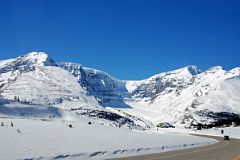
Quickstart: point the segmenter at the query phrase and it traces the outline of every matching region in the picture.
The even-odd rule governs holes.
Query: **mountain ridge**
[[[73,108],[75,112],[83,111],[83,107],[88,110],[88,108],[97,108],[99,114],[109,108],[109,112],[120,110],[128,114],[151,121],[155,124],[162,123],[170,123],[179,126],[185,126],[189,127],[201,123],[207,124],[214,123],[216,119],[207,115],[211,113],[217,114],[223,112],[229,112],[240,114],[238,105],[240,101],[237,97],[240,91],[239,86],[239,79],[234,78],[240,76],[240,68],[238,67],[226,71],[220,66],[211,67],[207,70],[202,71],[197,66],[191,65],[174,70],[157,74],[146,79],[134,81],[122,80],[118,80],[107,73],[102,71],[82,66],[81,64],[69,62],[56,62],[44,52],[32,52],[25,55],[9,60],[0,61],[0,96],[7,99],[13,99],[14,96],[21,96],[17,93],[25,94],[21,90],[26,91],[31,94],[29,100],[38,93],[42,93],[42,95],[35,97],[35,102],[41,102],[54,104],[58,107],[62,108],[67,105],[69,109]],[[224,99],[223,95],[233,95],[223,101],[217,99]],[[44,81],[41,86],[39,84],[42,80]],[[76,111],[76,107],[81,110]],[[35,93],[32,92],[35,87]],[[218,119],[222,119],[221,115]],[[200,115],[205,112],[205,115]],[[27,96],[22,98],[26,99]]]

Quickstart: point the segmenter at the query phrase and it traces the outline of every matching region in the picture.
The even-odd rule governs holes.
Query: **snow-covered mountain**
[[[107,107],[128,108],[129,106],[124,102],[124,98],[129,97],[129,94],[124,81],[118,80],[106,73],[98,70],[84,67],[79,64],[73,63],[67,63],[61,62],[63,63],[59,63],[59,66],[73,74],[77,79],[80,85],[87,90],[90,94],[98,99],[102,106]]]
[[[132,95],[132,99],[128,101],[128,104],[134,108],[128,112],[136,115],[141,116],[156,123],[167,122],[173,124],[195,125],[199,123],[206,124],[211,123],[220,118],[227,118],[220,114],[226,111],[231,117],[231,113],[240,114],[239,96],[240,92],[239,88],[240,86],[240,79],[238,78],[240,74],[240,68],[236,68],[229,71],[223,70],[221,66],[213,67],[205,71],[201,71],[195,66],[189,66],[173,71],[159,74],[143,81],[131,81],[127,82],[127,87]]]
[[[118,108],[123,111],[128,113],[148,120],[156,124],[167,122],[176,125],[186,126],[197,125],[198,123],[207,124],[213,123],[217,120],[231,117],[240,114],[239,100],[236,98],[240,92],[239,88],[240,83],[232,81],[239,81],[238,77],[240,74],[240,68],[236,68],[229,71],[225,71],[219,66],[213,67],[205,71],[201,71],[198,67],[192,65],[172,71],[161,73],[144,80],[136,81],[124,81],[118,80],[106,73],[93,69],[85,68],[79,64],[67,63],[60,63],[59,66],[71,72],[79,81],[82,86],[86,87],[90,95],[92,95],[98,98],[103,106]],[[229,89],[222,89],[222,85],[232,86],[236,86]],[[233,93],[232,97],[227,96],[229,92]],[[225,99],[225,101],[221,101],[221,99]],[[235,80],[228,80],[232,78]]]
[[[40,114],[38,116],[36,111],[32,112],[34,108],[42,112],[45,105],[46,110],[50,107],[56,110],[59,109],[72,113],[79,116],[86,116],[100,119],[115,125],[129,125],[132,127],[136,126],[140,124],[145,127],[149,125],[144,122],[141,123],[142,120],[136,117],[123,113],[115,113],[121,111],[113,111],[102,106],[97,98],[89,94],[87,90],[78,83],[79,81],[72,74],[58,66],[48,55],[42,52],[34,52],[9,60],[0,61],[0,97],[5,103],[0,103],[0,114],[6,114],[19,116],[20,115],[30,115],[30,113],[38,117],[42,115],[46,116],[46,114]],[[52,116],[53,112],[45,112],[51,114],[48,116]],[[21,103],[13,103],[13,101],[18,101]],[[29,113],[25,111],[29,109]],[[11,105],[5,105],[9,103]]]
[[[56,107],[81,116],[91,116],[113,121],[119,124],[132,124],[147,127],[152,123],[157,124],[166,122],[178,126],[191,126],[199,123],[204,124],[216,123],[220,120],[239,117],[240,113],[240,68],[236,68],[226,72],[222,67],[218,66],[202,71],[195,66],[189,66],[172,71],[161,73],[144,80],[138,81],[127,81],[117,80],[107,73],[94,69],[88,68],[76,63],[65,62],[57,63],[45,53],[41,52],[33,52],[22,56],[8,60],[0,61],[0,98],[10,100],[19,100],[22,102]]]
[[[96,107],[99,106],[97,102],[94,97],[86,96],[86,91],[80,86],[75,78],[68,72],[58,67],[56,63],[46,54],[42,52],[32,52],[32,53],[9,60],[0,62],[1,70],[0,79],[1,85],[0,92],[2,98],[7,99],[13,100],[17,98],[23,101],[39,104],[47,105],[49,104],[58,104],[59,102],[72,101],[79,101],[79,105],[84,106],[92,106]]]

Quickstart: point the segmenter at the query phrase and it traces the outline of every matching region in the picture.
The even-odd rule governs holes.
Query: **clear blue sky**
[[[227,69],[240,66],[240,0],[130,0],[53,0],[0,0],[0,59],[5,59],[15,57],[31,51],[37,50],[46,52],[57,61],[68,61],[77,62],[89,67],[96,68],[107,72],[120,79],[141,79],[146,78],[160,72],[174,69],[192,64],[198,66],[202,69],[206,69],[211,66],[220,65]]]

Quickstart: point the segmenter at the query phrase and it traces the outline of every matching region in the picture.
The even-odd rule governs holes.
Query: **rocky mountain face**
[[[216,123],[216,120],[225,119],[222,113],[233,113],[240,114],[239,100],[238,96],[240,91],[239,89],[240,85],[239,74],[240,76],[240,68],[236,68],[229,71],[225,71],[219,66],[211,68],[205,71],[201,71],[194,66],[189,66],[177,70],[157,75],[145,80],[136,82],[128,82],[128,88],[132,94],[132,98],[128,105],[133,106],[143,106],[141,107],[134,107],[135,111],[131,111],[134,115],[134,112],[139,116],[142,116],[148,119],[149,118],[156,123],[167,122],[172,124],[189,126],[196,125],[199,123],[208,125],[209,124]],[[149,111],[150,113],[155,118],[148,117]],[[215,114],[214,118],[210,116],[213,112]]]
[[[73,74],[77,79],[80,85],[87,90],[89,94],[97,98],[102,106],[107,107],[128,108],[129,106],[124,102],[124,98],[128,97],[130,95],[129,94],[126,88],[125,82],[116,79],[104,72],[97,70],[89,68],[84,67],[79,64],[73,63],[66,63],[62,62],[64,63],[59,63],[59,66]]]
[[[236,68],[229,71],[225,71],[219,66],[213,67],[205,71],[201,71],[197,66],[188,66],[173,71],[161,73],[147,79],[139,81],[125,81],[117,80],[103,72],[92,69],[81,67],[81,71],[84,79],[78,82],[86,87],[90,94],[98,98],[103,106],[118,108],[128,113],[138,117],[142,117],[156,124],[163,123],[168,123],[180,126],[187,126],[185,127],[195,126],[199,123],[209,125],[217,122],[217,120],[226,119],[226,113],[234,113],[239,115],[240,111],[238,106],[239,100],[228,96],[229,89],[219,89],[224,85],[232,85],[232,81],[239,81],[236,77],[240,76],[240,69]],[[81,74],[76,75],[79,71],[75,66],[75,70],[72,68],[77,64],[66,63],[62,63],[61,67],[71,72],[79,79],[81,79]],[[231,91],[235,90],[240,83],[237,83],[235,89],[232,88]],[[225,97],[229,97],[229,100],[221,101],[221,99],[228,99]],[[240,89],[233,93],[239,93]],[[228,80],[232,78],[235,80]],[[231,122],[231,116],[229,116],[230,120]]]
[[[52,106],[65,109],[78,108],[103,109],[103,107],[99,105],[98,101],[92,96],[88,96],[86,90],[81,87],[75,77],[70,73],[62,69],[55,63],[53,59],[46,54],[42,52],[33,52],[16,58],[4,61],[0,61],[0,70],[3,72],[0,72],[0,97],[3,99],[12,100],[10,101],[16,100],[28,104],[35,104],[48,106]]]
[[[15,81],[21,74],[30,71],[34,71],[36,66],[57,66],[57,65],[52,58],[48,57],[45,53],[41,52],[33,52],[16,58],[2,61],[0,61],[0,90],[1,88],[0,92],[1,94],[4,85],[8,85]]]
[[[178,95],[185,89],[189,86],[193,84],[195,80],[194,76],[202,72],[195,66],[189,66],[184,68],[169,72],[159,74],[152,77],[146,80],[140,81],[132,84],[130,85],[134,87],[134,89],[130,91],[134,99],[147,99],[151,104],[159,95],[160,94],[167,94],[173,92],[177,95]]]
[[[10,60],[0,61],[0,96],[5,99],[9,99],[14,100],[14,97],[19,97],[25,101],[43,104],[50,104],[56,107],[62,108],[80,115],[92,115],[114,121],[131,124],[141,123],[144,127],[149,126],[148,121],[155,124],[166,123],[176,126],[184,126],[186,127],[195,126],[199,124],[206,125],[219,124],[223,122],[229,123],[233,121],[238,121],[240,113],[240,68],[236,68],[226,72],[222,67],[218,66],[202,71],[195,66],[189,66],[172,71],[161,73],[144,80],[138,81],[126,81],[118,80],[106,73],[101,71],[81,66],[80,64],[65,62],[57,63],[45,53],[39,52],[33,52],[26,55],[15,58]]]
[[[51,111],[57,111],[57,109],[61,109],[61,111],[72,113],[78,116],[86,116],[95,119],[99,119],[99,121],[104,121],[112,125],[120,126],[124,125],[133,128],[142,128],[149,127],[149,123],[145,123],[144,120],[138,118],[127,114],[116,110],[111,110],[103,107],[100,100],[91,93],[98,93],[96,92],[89,92],[89,89],[95,90],[86,84],[91,84],[89,73],[86,78],[80,66],[78,74],[76,71],[74,77],[72,74],[58,66],[58,64],[46,54],[42,52],[33,52],[22,56],[8,60],[0,61],[0,101],[5,103],[0,104],[0,114],[17,115],[15,116],[27,115],[31,115],[35,117],[46,116],[45,113],[49,113],[49,117],[53,115],[57,112],[52,113]],[[14,101],[18,102],[14,106]],[[45,105],[47,109],[43,109]],[[103,90],[105,88],[99,88]],[[39,114],[36,112],[39,111]]]

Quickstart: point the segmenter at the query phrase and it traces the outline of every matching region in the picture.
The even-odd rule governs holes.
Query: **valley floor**
[[[216,143],[216,140],[192,136],[187,134],[183,134],[166,132],[164,133],[160,131],[155,134],[153,130],[147,131],[135,131],[125,128],[119,128],[111,126],[102,125],[94,122],[90,125],[88,124],[89,120],[87,119],[68,120],[68,121],[60,119],[49,120],[43,119],[35,119],[7,118],[1,117],[0,122],[4,124],[4,126],[0,126],[0,156],[3,160],[26,159],[95,159],[102,159],[136,155],[161,152],[186,148],[194,147]],[[71,129],[68,124],[73,124]],[[13,127],[11,127],[11,122],[13,123]]]

